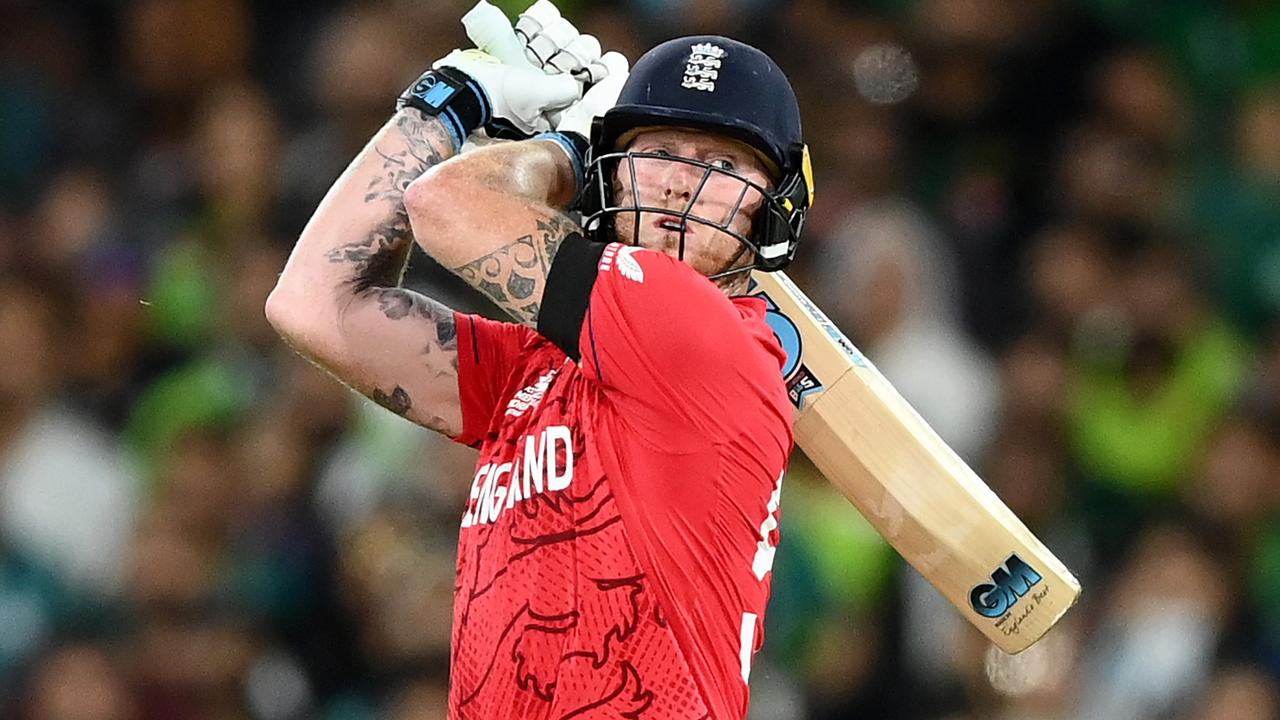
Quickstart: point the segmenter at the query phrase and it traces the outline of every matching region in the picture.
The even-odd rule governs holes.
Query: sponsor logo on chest
[[[509,461],[486,463],[478,467],[473,480],[468,507],[461,524],[462,528],[493,523],[507,510],[542,493],[564,491],[573,480],[575,461],[572,436],[568,426],[552,425],[534,434],[523,436],[515,445],[515,457]]]

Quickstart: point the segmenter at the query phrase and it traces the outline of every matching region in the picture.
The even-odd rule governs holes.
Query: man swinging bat
[[[541,1],[504,32],[527,49],[526,60],[455,50],[405,91],[395,113],[332,187],[303,232],[267,305],[268,319],[295,348],[344,382],[405,417],[480,450],[467,507],[462,509],[451,655],[450,718],[744,718],[752,655],[760,646],[778,525],[781,477],[792,447],[792,407],[779,372],[786,357],[765,320],[766,302],[747,295],[752,269],[780,269],[792,259],[811,193],[796,96],[781,69],[761,51],[725,37],[705,36],[669,40],[645,54],[632,69]],[[461,314],[399,285],[413,242],[518,320],[509,324]],[[534,137],[459,153],[468,137],[483,128],[491,135]],[[468,15],[469,29],[492,28],[492,8],[482,3]],[[585,229],[567,214],[579,199]]]
[[[654,47],[628,74],[626,61],[565,21],[547,0],[540,0],[512,27],[483,0],[463,20],[481,50],[451,52],[400,97],[397,111],[332,188],[304,231],[267,306],[270,321],[299,351],[392,411],[480,450],[461,521],[452,641],[450,711],[451,718],[743,718],[752,654],[759,648],[778,528],[781,479],[794,438],[890,543],[999,647],[1015,653],[1036,640],[1074,603],[1080,588],[1072,575],[978,479],[781,270],[792,260],[813,192],[795,93],[777,64],[754,48],[718,35],[681,38]],[[516,319],[509,324],[461,314],[399,285],[409,249],[414,242]],[[488,136],[532,138],[473,149],[468,140],[483,129]]]

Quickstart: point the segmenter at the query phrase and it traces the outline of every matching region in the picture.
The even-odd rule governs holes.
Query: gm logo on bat
[[[995,569],[990,576],[991,582],[979,584],[972,588],[969,597],[971,607],[982,616],[990,618],[998,618],[1008,611],[1037,584],[1041,582],[1042,576],[1015,553],[1010,555],[1003,565]]]

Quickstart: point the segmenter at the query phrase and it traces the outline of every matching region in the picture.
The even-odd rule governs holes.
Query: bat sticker
[[[766,301],[767,306],[766,321],[778,339],[786,355],[786,360],[782,372],[792,404],[798,408],[802,407],[805,398],[809,395],[822,390],[824,386],[816,377],[801,361],[803,354],[803,345],[800,333],[794,322],[780,311],[775,301],[766,294],[761,292],[757,295]],[[752,289],[757,289],[753,282]]]
[[[991,574],[989,583],[982,583],[972,588],[969,597],[971,607],[982,616],[994,619],[1005,614],[1024,596],[1042,580],[1042,575],[1020,558],[1017,554],[1013,552],[1001,566],[996,568]]]

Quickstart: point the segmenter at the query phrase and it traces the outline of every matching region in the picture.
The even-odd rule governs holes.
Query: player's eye
[[[727,158],[719,158],[711,161],[710,164],[715,168],[727,171],[732,171],[736,169],[735,163]]]

